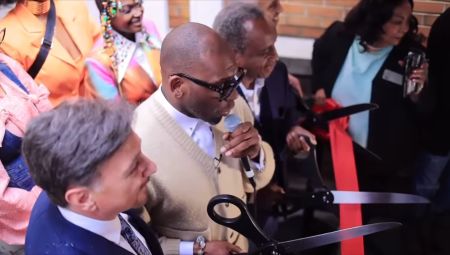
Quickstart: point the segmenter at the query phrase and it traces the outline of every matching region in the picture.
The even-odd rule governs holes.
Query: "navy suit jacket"
[[[98,255],[102,254],[121,255],[130,255],[133,254],[112,242],[98,235],[77,226],[67,221],[61,214],[57,207],[49,199],[46,192],[42,192],[33,208],[27,233],[25,243],[25,255]],[[159,242],[156,236],[147,224],[135,212],[131,211],[124,212],[129,215],[129,223],[144,237],[149,248],[153,255],[163,255]]]
[[[291,128],[299,123],[296,113],[296,103],[294,94],[289,83],[287,66],[283,63],[278,61],[273,71],[269,77],[265,79],[265,84],[261,92],[260,99],[261,108],[259,121],[255,119],[255,126],[262,138],[266,142],[271,146],[274,152],[276,165],[275,173],[273,177],[272,182],[283,186],[283,178],[282,173],[286,143],[286,137]],[[239,94],[246,100],[245,96],[240,88],[241,87],[237,87]]]

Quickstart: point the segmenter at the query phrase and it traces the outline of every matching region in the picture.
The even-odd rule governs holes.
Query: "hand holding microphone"
[[[249,157],[251,159],[255,159],[259,154],[261,149],[260,144],[260,140],[258,131],[256,130],[250,122],[246,122],[242,123],[239,116],[232,114],[225,118],[225,126],[229,132],[223,135],[223,139],[230,142],[221,148],[221,152],[226,156],[237,158]]]
[[[250,165],[249,159],[255,159],[259,154],[261,149],[260,145],[260,141],[258,131],[254,128],[252,124],[248,122],[242,123],[238,115],[232,114],[225,117],[225,126],[229,132],[224,135],[223,138],[225,140],[229,140],[229,143],[225,145],[221,148],[221,152],[228,156],[236,158],[240,158],[243,168],[250,182],[254,189],[256,189],[256,184],[254,180],[254,173]]]

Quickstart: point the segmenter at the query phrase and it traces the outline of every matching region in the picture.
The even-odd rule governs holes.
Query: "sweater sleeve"
[[[152,217],[152,209],[161,203],[164,198],[158,191],[159,184],[152,179],[151,179],[148,184],[149,195],[147,204],[146,204],[145,208],[148,212],[149,218],[147,223],[151,223]],[[168,238],[164,236],[160,236],[158,232],[159,238],[158,239],[164,254],[171,255],[180,255],[180,250],[181,240],[179,239]],[[157,229],[154,229],[157,231],[158,233]]]
[[[268,185],[271,180],[275,170],[275,162],[273,150],[269,144],[261,140],[261,136],[260,138],[261,142],[260,143],[262,149],[264,153],[264,169],[261,171],[256,171],[255,174],[256,189],[258,190]],[[244,123],[245,122],[250,122],[254,125],[254,118],[252,113],[249,107],[245,101],[240,97],[236,100],[236,104],[235,108],[239,108],[241,111],[239,112]],[[245,175],[246,174],[242,171],[244,183],[244,189],[246,193],[253,193],[254,191],[252,186]]]

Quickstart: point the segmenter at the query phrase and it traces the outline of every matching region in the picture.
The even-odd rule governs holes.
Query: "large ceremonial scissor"
[[[278,242],[267,237],[255,222],[249,212],[245,203],[240,199],[231,195],[219,195],[212,198],[208,203],[207,210],[209,217],[216,223],[234,230],[251,240],[257,245],[257,250],[249,254],[252,255],[286,255],[297,254],[301,251],[339,242],[391,229],[401,227],[401,223],[391,223],[393,222],[371,224],[322,234],[283,242]],[[237,207],[240,211],[240,215],[234,218],[225,218],[216,213],[215,207],[221,204],[231,204]]]

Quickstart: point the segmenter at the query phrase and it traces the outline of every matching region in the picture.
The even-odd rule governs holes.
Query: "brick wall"
[[[328,26],[336,20],[343,20],[348,12],[360,0],[281,0],[285,12],[280,17],[280,23],[278,29],[280,35],[307,38],[318,38]],[[430,27],[435,20],[445,9],[450,8],[450,0],[414,0],[415,4],[414,13],[418,19],[420,24],[420,32],[427,36],[429,33]],[[169,10],[169,17],[170,27],[176,27],[189,21],[189,0],[168,0]],[[224,0],[225,5],[234,1],[246,1],[244,0]]]
[[[173,28],[183,24],[189,22],[190,17],[189,0],[168,0],[169,10],[169,24],[171,28]]]
[[[278,30],[280,35],[299,37],[314,38],[319,37],[328,26],[336,20],[343,20],[348,11],[360,0],[281,0],[284,8],[284,12],[280,18],[280,24]],[[415,0],[414,13],[418,19],[420,24],[420,32],[427,36],[429,33],[430,27],[435,20],[445,9],[450,8],[450,0]]]

